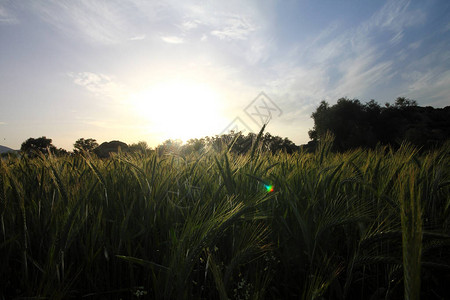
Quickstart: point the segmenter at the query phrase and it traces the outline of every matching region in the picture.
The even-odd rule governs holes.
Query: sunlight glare
[[[197,137],[198,138],[219,133],[220,128],[215,128],[224,118],[221,113],[222,101],[218,93],[207,85],[186,80],[181,80],[164,82],[153,86],[132,96],[130,100],[137,114],[143,117],[148,121],[149,133],[158,135],[162,140],[171,139],[178,139],[185,142],[191,138]]]

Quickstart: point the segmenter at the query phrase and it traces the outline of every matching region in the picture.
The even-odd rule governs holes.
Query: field
[[[249,154],[238,155],[226,150],[178,155],[173,153],[159,154],[153,151],[137,154],[117,154],[108,159],[98,159],[88,154],[58,157],[46,156],[0,159],[0,299],[35,297],[41,299],[138,299],[449,299],[450,263],[450,142],[439,149],[424,153],[406,144],[396,150],[380,146],[373,150],[355,150],[340,154],[330,152],[331,141],[324,141],[315,153],[273,154],[262,151],[256,142]]]

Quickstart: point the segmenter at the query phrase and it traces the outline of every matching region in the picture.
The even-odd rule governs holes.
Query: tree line
[[[331,106],[323,100],[312,115],[314,126],[309,132],[311,140],[307,145],[313,148],[328,131],[334,135],[334,150],[341,151],[358,148],[373,148],[378,144],[389,145],[395,148],[399,147],[402,142],[406,141],[424,150],[440,146],[450,138],[450,105],[444,108],[420,107],[415,100],[411,100],[404,97],[398,97],[393,105],[386,103],[383,107],[373,100],[364,104],[357,99],[340,98],[336,104]]]
[[[387,103],[383,106],[372,100],[364,104],[358,99],[340,98],[335,105],[329,105],[326,101],[322,101],[311,116],[314,122],[314,127],[308,132],[311,140],[308,144],[298,146],[287,137],[274,136],[268,132],[258,137],[258,144],[265,150],[275,153],[279,151],[290,153],[298,151],[302,148],[307,151],[314,151],[321,139],[330,132],[334,138],[333,146],[335,151],[343,151],[359,148],[373,148],[379,144],[399,147],[404,140],[424,150],[440,146],[450,138],[450,105],[444,108],[422,107],[418,106],[416,101],[403,97],[398,97],[392,105]],[[221,151],[227,146],[232,153],[245,154],[251,149],[257,138],[256,133],[249,133],[245,135],[240,132],[231,132],[226,134],[190,139],[184,144],[178,140],[167,140],[153,149],[143,141],[129,145],[120,141],[105,142],[99,145],[94,138],[80,138],[74,144],[73,152],[69,152],[64,149],[55,147],[51,139],[44,137],[27,139],[21,146],[21,152],[33,157],[39,153],[59,155],[76,154],[84,152],[92,153],[102,158],[109,157],[110,153],[125,152],[139,152],[156,151],[161,154],[170,152],[184,155],[196,152],[203,152],[212,149]]]
[[[69,152],[64,149],[58,148],[53,145],[52,140],[44,136],[37,138],[30,138],[21,144],[21,152],[29,156],[36,156],[40,154],[47,154],[51,153],[58,156],[63,155],[86,153],[94,154],[101,158],[105,158],[109,157],[111,153],[123,152],[134,153],[138,152],[143,153],[150,151],[155,151],[160,154],[169,153],[174,153],[182,155],[186,155],[194,152],[201,153],[211,150],[222,151],[226,146],[231,151],[240,154],[244,154],[248,152],[256,141],[257,135],[249,132],[246,136],[239,132],[230,132],[230,133],[209,137],[189,139],[184,145],[180,140],[167,140],[153,149],[149,147],[147,143],[143,141],[129,145],[123,142],[117,140],[103,143],[99,145],[95,139],[91,138],[80,138],[74,144],[73,152]],[[299,146],[287,138],[283,138],[278,136],[274,136],[267,132],[259,137],[261,147],[273,153],[280,151],[284,151],[288,153],[292,153],[299,150]]]

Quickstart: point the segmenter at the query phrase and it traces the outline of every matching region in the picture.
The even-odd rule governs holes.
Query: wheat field
[[[19,157],[0,160],[0,298],[68,299],[73,298],[94,299],[399,299],[448,299],[450,276],[450,143],[429,152],[422,152],[405,143],[398,149],[380,146],[373,150],[360,149],[342,153],[330,152],[332,140],[326,138],[314,153],[265,153],[256,141],[251,152],[240,156],[229,151],[230,147],[186,155],[150,151],[136,154],[119,153],[108,159],[100,159],[88,154],[58,157],[41,155],[35,158]]]

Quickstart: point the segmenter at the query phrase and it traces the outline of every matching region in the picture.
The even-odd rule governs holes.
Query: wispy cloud
[[[101,2],[73,2],[51,1],[45,2],[34,2],[35,9],[42,18],[44,20],[61,31],[76,36],[79,34],[89,40],[104,43],[116,43],[122,37],[123,33],[124,24],[123,20],[120,16],[120,10],[116,9]]]
[[[191,1],[187,1],[182,5],[175,7],[183,17],[178,23],[181,30],[185,35],[185,40],[194,35],[196,40],[200,40],[211,45],[224,55],[226,53],[245,60],[251,65],[266,60],[274,50],[275,44],[272,38],[273,23],[275,11],[274,7],[275,1],[248,1],[244,4],[240,1],[229,1],[225,2],[221,1],[211,1],[206,5],[200,5]]]
[[[425,13],[418,9],[416,10],[409,9],[410,3],[411,5],[411,0],[401,0],[397,1],[389,1],[376,13],[373,16],[369,21],[369,26],[373,26],[398,32],[403,30],[408,27],[423,23],[425,21],[426,17]]]
[[[296,63],[283,63],[277,73],[280,77],[279,82],[295,97],[301,99],[315,99],[316,103],[323,99],[335,100],[343,96],[354,97],[363,97],[381,87],[388,85],[398,73],[396,63],[391,56],[385,56],[386,52],[394,47],[402,41],[409,27],[421,24],[425,21],[426,17],[423,12],[409,9],[410,1],[390,1],[375,13],[368,20],[346,30],[342,31],[338,23],[333,23],[326,28],[305,47],[298,47],[286,59]],[[418,48],[422,41],[416,41],[410,44],[412,48]],[[408,52],[404,52],[404,60],[408,56]],[[309,103],[312,100],[303,100]]]
[[[427,54],[408,63],[402,71],[401,76],[403,80],[403,87],[405,95],[413,98],[419,101],[419,105],[422,102],[431,102],[435,105],[448,105],[448,96],[450,93],[450,72],[448,69],[448,65],[440,63],[450,60],[450,52],[448,42],[443,41],[433,45],[433,50]]]
[[[113,46],[117,44],[145,39],[149,43],[155,45],[159,42],[163,43],[182,44],[188,45],[190,41],[196,42],[201,41],[210,45],[210,51],[221,51],[223,56],[230,55],[242,58],[253,64],[267,59],[274,48],[270,35],[272,28],[271,24],[273,20],[275,1],[269,0],[264,1],[250,0],[244,4],[240,1],[211,1],[206,5],[200,4],[195,1],[188,1],[168,0],[163,2],[134,0],[87,1],[70,1],[48,0],[49,1],[36,1],[25,4],[20,3],[16,6],[36,16],[51,26],[63,36],[68,39],[85,42]],[[233,44],[227,44],[231,40]]]
[[[418,100],[419,104],[427,103],[434,106],[449,106],[448,96],[450,92],[450,71],[447,71],[440,73],[431,70],[426,72],[421,72],[417,71],[404,76],[408,83],[405,88],[404,95],[411,98]]]
[[[180,27],[184,30],[191,30],[197,28],[198,28],[200,22],[197,20],[188,20],[183,22]]]
[[[175,36],[162,36],[161,38],[164,42],[172,44],[182,44],[184,42],[183,38]]]
[[[90,42],[106,44],[114,44],[128,40],[130,40],[130,34],[137,33],[142,32],[142,28],[135,22],[135,18],[147,18],[151,20],[157,19],[155,15],[158,5],[156,4],[152,5],[138,1],[64,1],[48,0],[50,1],[35,1],[26,6],[24,4],[24,9],[31,9],[33,13],[37,14],[41,19],[57,29],[68,37],[75,38],[80,38]],[[143,34],[137,34],[133,37],[141,37]],[[144,11],[140,10],[143,7]]]
[[[216,30],[211,31],[211,34],[221,39],[230,40],[247,40],[250,34],[258,28],[251,21],[245,18],[238,16],[229,16],[223,21],[225,21],[221,28]]]
[[[68,76],[72,78],[74,83],[85,88],[89,91],[98,96],[116,99],[121,99],[127,95],[127,92],[124,86],[115,82],[112,77],[102,74],[95,73],[89,72],[81,72],[77,73],[68,73]]]
[[[0,24],[15,24],[19,23],[19,21],[17,17],[10,11],[5,7],[0,4]]]
[[[140,35],[138,35],[131,38],[129,39],[133,41],[144,40],[146,37],[146,35],[144,34]]]

